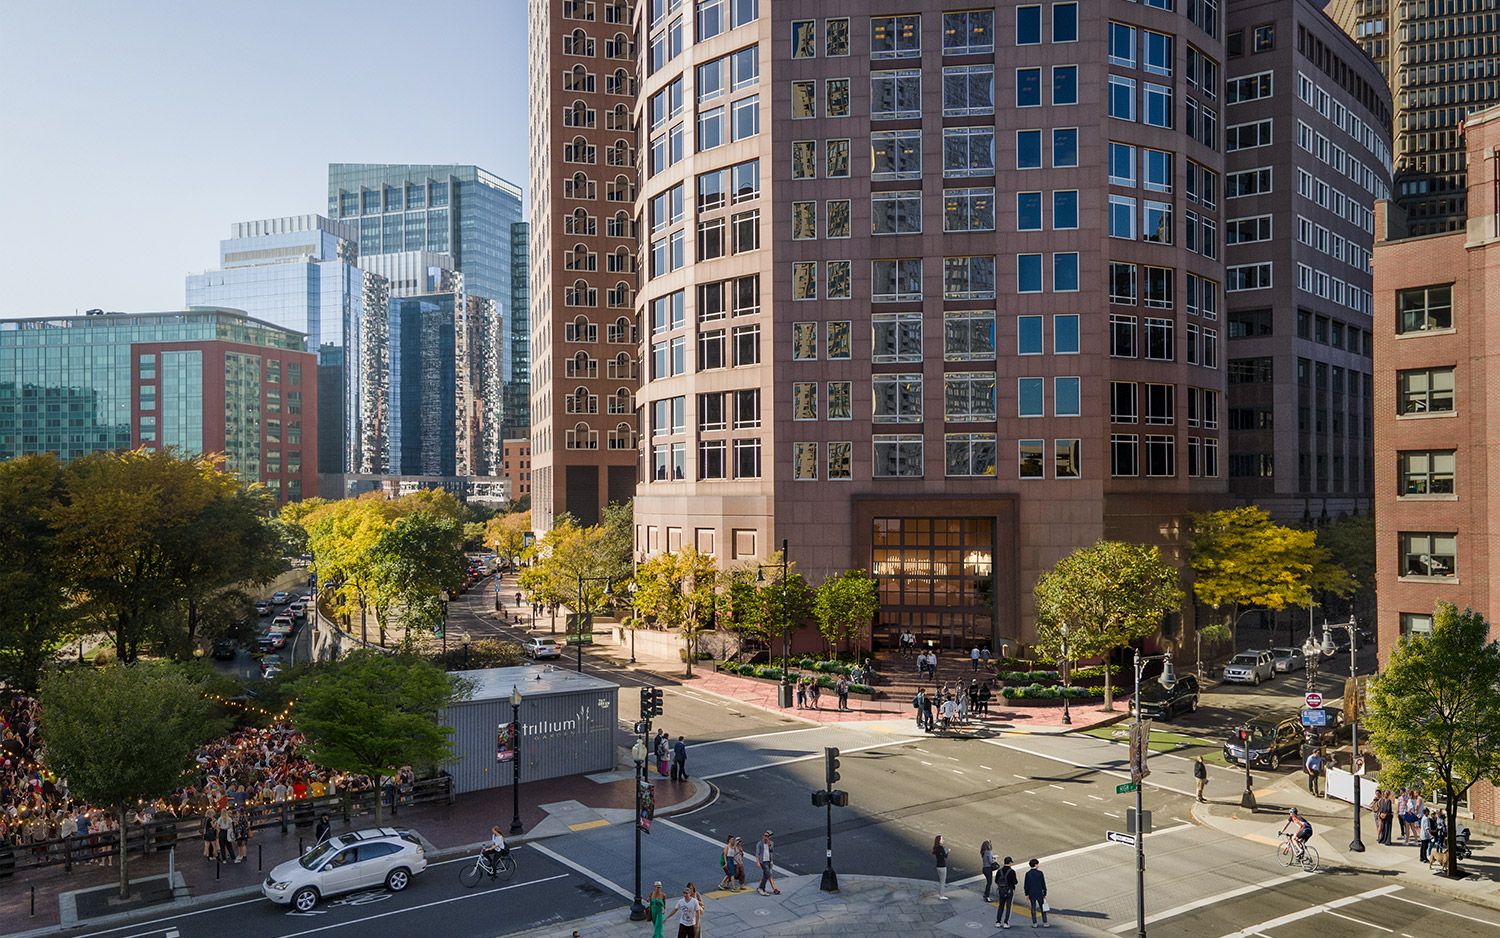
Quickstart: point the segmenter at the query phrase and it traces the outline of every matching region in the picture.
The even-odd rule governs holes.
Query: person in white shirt
[[[950,695],[944,701],[941,707],[942,727],[945,731],[951,727],[957,719],[958,713],[958,705]]]
[[[693,891],[691,885],[684,888],[683,895],[674,908],[666,917],[679,916],[678,938],[694,938],[695,930],[701,909],[697,899],[693,897]]]

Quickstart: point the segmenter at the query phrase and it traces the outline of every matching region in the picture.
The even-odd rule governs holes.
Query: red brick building
[[[531,494],[531,443],[529,437],[503,440],[503,447],[501,475],[510,480],[510,496],[514,500]]]
[[[1405,214],[1391,202],[1378,205],[1374,262],[1376,387],[1375,416],[1378,637],[1382,662],[1402,635],[1430,630],[1435,605],[1440,599],[1493,616],[1492,585],[1500,580],[1500,551],[1493,548],[1500,528],[1500,498],[1492,499],[1489,486],[1499,454],[1500,437],[1491,432],[1500,418],[1500,390],[1490,384],[1488,368],[1500,352],[1500,329],[1491,332],[1486,310],[1500,299],[1500,208],[1496,188],[1500,162],[1491,155],[1500,140],[1500,107],[1469,115],[1466,128],[1469,216],[1465,230],[1408,237]],[[1493,825],[1500,819],[1495,788],[1480,784],[1470,794],[1475,820]]]

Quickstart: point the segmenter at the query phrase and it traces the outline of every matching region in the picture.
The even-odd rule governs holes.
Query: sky
[[[249,3],[166,0],[0,0],[0,178],[9,194],[0,205],[0,318],[70,315],[92,308],[130,312],[182,309],[185,275],[217,267],[218,245],[237,221],[326,212],[329,162],[474,163],[526,189],[528,172],[525,0],[259,0]]]

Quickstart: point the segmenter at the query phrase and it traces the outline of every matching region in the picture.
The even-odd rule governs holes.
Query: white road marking
[[[1420,906],[1430,911],[1436,911],[1462,918],[1478,923],[1489,925],[1500,929],[1500,923],[1489,921],[1420,902],[1408,899],[1391,893],[1387,898]]]
[[[1107,812],[1103,812],[1106,816],[1117,819],[1121,817],[1120,815],[1115,813],[1105,811]]]
[[[1028,790],[1024,792],[1029,795],[1036,795],[1037,793],[1038,792],[1032,790]]]
[[[1079,762],[1050,754],[1033,751],[1014,744],[994,739],[984,739],[985,743],[1066,764],[1116,778],[1129,780],[1129,772],[1104,768],[1091,764]],[[1194,796],[1194,792],[1148,780],[1142,783],[1164,790],[1183,795]]]
[[[1115,844],[1101,841],[1101,842],[1076,848],[1039,858],[1039,862],[1047,863],[1119,845]],[[1178,832],[1195,827],[1191,823],[1154,832],[1151,836],[1159,836]],[[971,884],[983,881],[983,875],[977,875],[949,883],[950,886]],[[1134,921],[1128,927],[1134,927]]]
[[[991,767],[986,765],[980,764],[980,768],[992,771],[994,770]]]
[[[1101,797],[1090,794],[1088,797],[1093,800],[1100,801],[1104,801],[1105,799]],[[1179,820],[1181,819],[1176,819]]]
[[[1013,777],[1019,779],[1024,779],[1022,780],[1028,779],[1028,776],[1017,774],[1013,773]]]
[[[1064,786],[1053,783],[1049,786],[1059,790],[1065,790]]]
[[[1075,803],[1069,801],[1063,800],[1062,799],[1062,803],[1072,806],[1076,807],[1079,806]]]
[[[186,911],[157,919],[150,920],[141,924],[148,925],[231,908],[244,905],[262,903],[266,901],[263,896],[258,895],[254,898],[237,902],[210,906],[195,910]],[[114,928],[91,933],[95,935],[111,934],[122,929]],[[155,935],[154,931],[135,936],[130,938],[145,938],[149,935]],[[80,936],[80,938],[89,938],[89,936]]]
[[[798,729],[773,731],[727,739],[698,743],[694,747],[694,752],[716,745],[741,742],[749,740],[802,733],[823,729],[822,725]]]
[[[525,887],[558,879],[567,878],[569,874],[558,874],[545,878],[472,893],[459,895],[402,909],[397,909],[343,922],[334,923],[281,936],[279,938],[298,938],[302,936],[337,928],[341,928],[395,915],[404,914],[453,902],[493,895],[493,893]],[[533,848],[550,853],[536,843],[531,843]],[[567,861],[559,857],[553,857],[571,866]],[[626,897],[634,899],[632,895]]]
[[[563,856],[539,843],[534,842],[529,845],[545,855],[577,872],[598,882],[607,888],[625,898],[633,900],[634,896],[630,891],[614,883],[605,877],[592,871],[580,864]],[[284,936],[284,938],[293,938],[293,936]]]
[[[1151,915],[1146,918],[1146,924],[1150,924],[1189,913],[1204,907],[1259,891],[1286,882],[1286,876],[1278,876],[1262,882],[1243,886],[1215,895],[1201,898]],[[1109,930],[1118,933],[1136,928],[1136,922],[1126,922]]]
[[[1357,903],[1376,896],[1387,895],[1403,888],[1395,885],[1389,885],[1327,903],[1312,906],[1299,912],[1287,914],[1223,936],[1221,938],[1248,938],[1252,935],[1260,935],[1263,929],[1271,929],[1325,912]]]
[[[923,766],[932,766],[932,763],[924,760],[919,760]]]
[[[1388,928],[1347,915],[1334,911],[1330,910],[1327,914],[1337,917],[1362,925],[1390,933],[1394,933],[1393,929]]]
[[[793,758],[765,762],[757,765],[706,775],[696,776],[701,780],[710,780],[731,775],[742,776],[749,772],[815,760],[820,760],[825,757],[822,753]],[[840,749],[844,755],[906,744],[915,738],[910,738],[903,740],[892,740],[866,746]]]
[[[655,822],[674,829],[680,832],[697,838],[711,845],[722,848],[724,846],[723,842],[707,836],[698,831],[689,828],[664,817],[655,821]]]

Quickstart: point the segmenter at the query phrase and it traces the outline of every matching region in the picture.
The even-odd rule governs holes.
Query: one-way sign
[[[1129,834],[1112,831],[1106,831],[1106,838],[1107,842],[1113,842],[1133,847],[1136,843],[1136,837]]]

